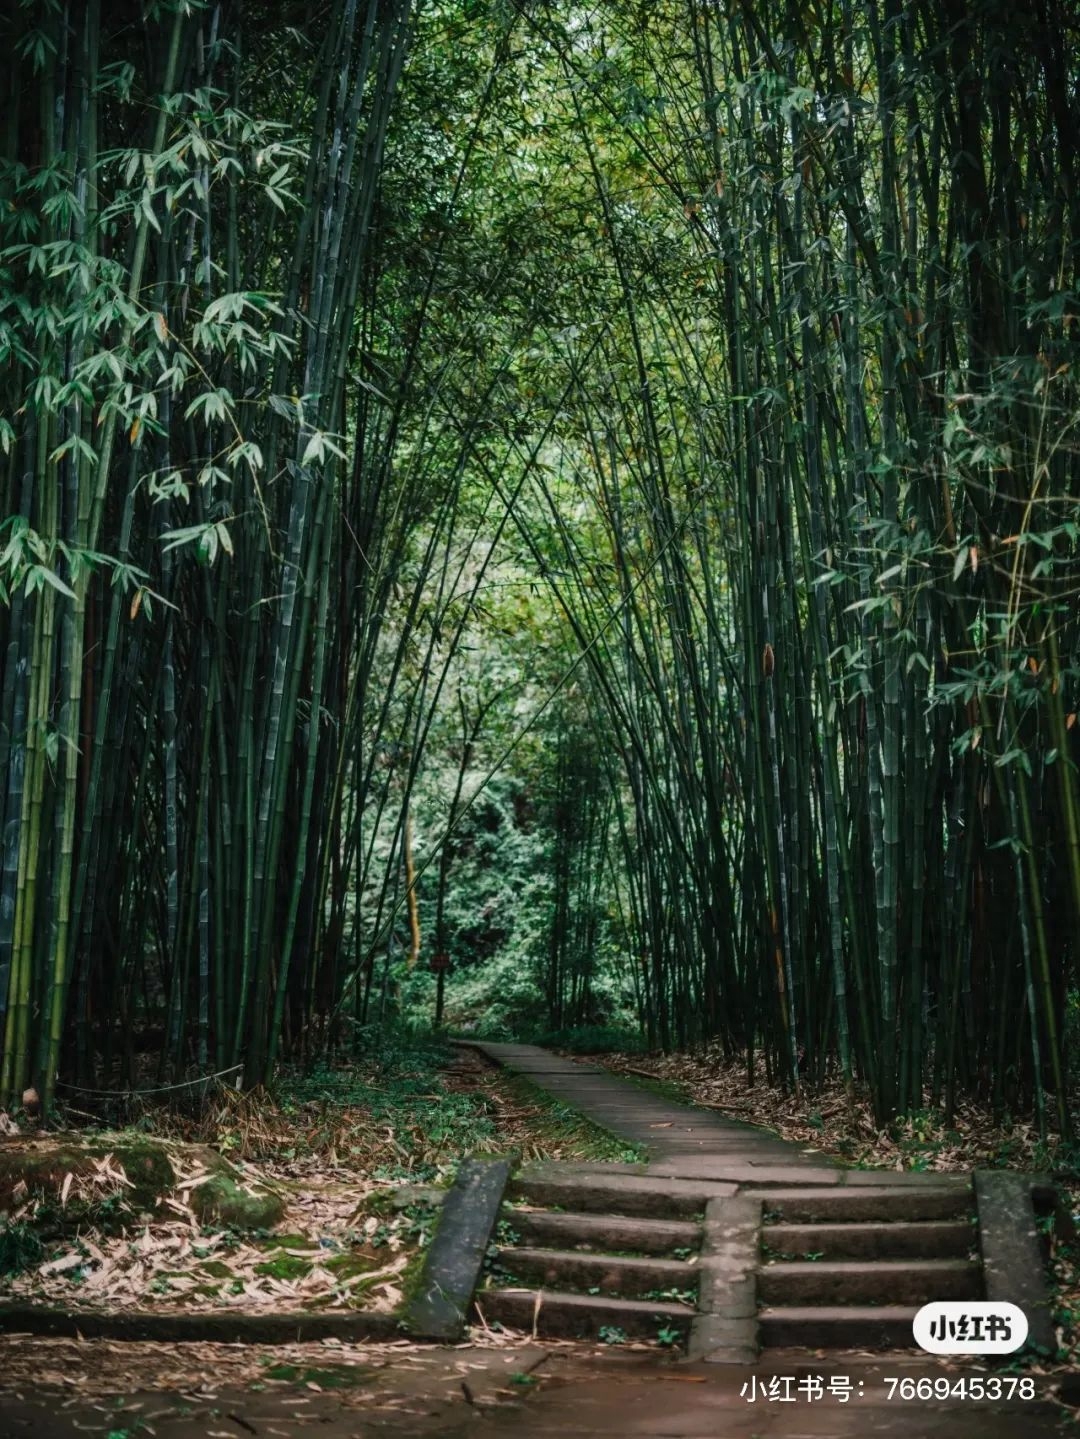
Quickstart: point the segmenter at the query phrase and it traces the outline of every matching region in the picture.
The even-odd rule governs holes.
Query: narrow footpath
[[[468,1045],[512,1073],[520,1074],[551,1097],[574,1108],[596,1124],[629,1143],[644,1145],[649,1152],[647,1171],[650,1175],[702,1179],[762,1181],[763,1171],[786,1170],[785,1179],[800,1183],[837,1182],[843,1171],[816,1150],[781,1139],[762,1128],[669,1099],[651,1089],[611,1073],[587,1061],[566,1059],[533,1045],[468,1041]]]

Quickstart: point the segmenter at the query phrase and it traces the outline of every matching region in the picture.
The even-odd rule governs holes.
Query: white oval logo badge
[[[1028,1322],[1022,1310],[1012,1303],[993,1301],[934,1301],[923,1306],[913,1319],[913,1332],[916,1343],[925,1351],[938,1354],[1002,1354],[1014,1352],[1022,1347],[1028,1336]]]

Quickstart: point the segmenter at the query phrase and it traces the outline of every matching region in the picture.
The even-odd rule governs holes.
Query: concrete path
[[[569,1105],[622,1140],[647,1147],[649,1175],[704,1179],[726,1177],[745,1166],[747,1181],[762,1177],[758,1171],[796,1166],[800,1172],[791,1179],[801,1184],[817,1182],[816,1170],[824,1182],[836,1182],[840,1172],[833,1162],[812,1148],[786,1141],[761,1128],[665,1097],[650,1088],[612,1074],[587,1061],[565,1059],[536,1046],[468,1040],[468,1045],[513,1073],[522,1075],[552,1098]]]

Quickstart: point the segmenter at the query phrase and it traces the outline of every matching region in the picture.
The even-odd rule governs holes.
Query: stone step
[[[585,1290],[596,1288],[607,1295],[643,1296],[654,1290],[676,1289],[696,1292],[700,1274],[695,1266],[682,1261],[653,1258],[636,1258],[524,1247],[501,1247],[493,1257],[496,1266],[516,1279],[548,1288]]]
[[[968,1259],[930,1260],[907,1259],[883,1261],[806,1261],[769,1263],[757,1271],[757,1293],[759,1304],[783,1306],[867,1304],[920,1305],[935,1300],[979,1299],[983,1292],[981,1261]]]
[[[506,1195],[513,1200],[524,1200],[533,1205],[563,1208],[570,1211],[673,1219],[687,1219],[702,1216],[710,1198],[730,1196],[736,1192],[736,1185],[622,1174],[583,1173],[567,1174],[538,1166],[521,1172],[510,1183]]]
[[[973,1209],[973,1193],[969,1182],[936,1186],[888,1187],[884,1185],[859,1187],[847,1185],[832,1189],[798,1188],[766,1190],[760,1194],[764,1207],[765,1242],[769,1242],[768,1231],[771,1223],[837,1223],[851,1221],[911,1221],[960,1219]]]
[[[916,1348],[911,1325],[919,1306],[856,1306],[834,1307],[819,1306],[791,1307],[763,1307],[758,1316],[760,1343],[766,1348],[891,1350]]]
[[[504,1288],[493,1288],[477,1292],[476,1308],[490,1326],[496,1321],[507,1327],[533,1333],[546,1337],[597,1338],[603,1328],[619,1331],[627,1337],[655,1339],[662,1328],[678,1330],[681,1344],[686,1345],[695,1312],[692,1307],[666,1302],[608,1298],[544,1290]],[[538,1292],[541,1303],[537,1311]]]
[[[860,1223],[770,1224],[763,1237],[772,1254],[797,1260],[812,1252],[819,1253],[826,1259],[964,1258],[977,1243],[977,1231],[965,1220],[869,1221]]]
[[[701,1226],[690,1221],[663,1220],[544,1210],[529,1210],[504,1207],[499,1217],[524,1243],[567,1250],[585,1250],[601,1252],[633,1252],[652,1255],[667,1255],[678,1249],[698,1250],[701,1240]]]
[[[711,1149],[696,1156],[679,1155],[659,1159],[648,1166],[649,1175],[665,1177],[692,1177],[699,1180],[743,1185],[755,1188],[821,1185],[836,1186],[845,1183],[845,1172],[838,1167],[832,1167],[825,1161],[805,1157],[798,1152],[776,1156],[761,1154],[715,1153]]]

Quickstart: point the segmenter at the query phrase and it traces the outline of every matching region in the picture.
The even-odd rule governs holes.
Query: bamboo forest
[[[1064,0],[740,0],[593,0],[22,0],[5,8],[0,223],[0,675],[0,1104],[35,1090],[46,1118],[66,1096],[227,1073],[247,1091],[271,1083],[276,1067],[361,1049],[400,1023],[508,1040],[609,1031],[647,1051],[708,1051],[795,1095],[832,1081],[867,1098],[879,1126],[928,1107],[1025,1115],[1041,1134],[1070,1138],[1080,1069],[1080,641],[1078,12]]]
[[[1046,0],[7,0],[0,25],[0,1433],[48,1439],[199,1439],[208,1434],[514,1438],[882,1433],[962,1439],[1074,1433],[1080,1404],[1080,5]],[[775,1368],[795,1356],[816,1427],[785,1429]]]

